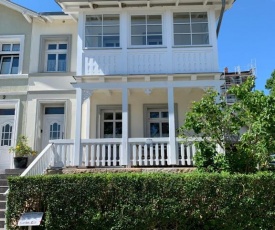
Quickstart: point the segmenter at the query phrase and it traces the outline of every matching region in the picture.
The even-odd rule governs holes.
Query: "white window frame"
[[[210,32],[209,23],[210,25],[209,19],[209,15],[207,11],[202,12],[198,11],[186,12],[174,11],[172,15],[172,19],[173,25],[172,23],[173,33],[173,43],[175,47],[188,46],[186,47],[201,46],[209,46],[210,44]],[[175,34],[183,34],[190,35],[191,37],[191,44],[175,44]],[[192,37],[193,35],[197,35],[199,34],[207,34],[208,36],[208,43],[202,44],[193,44],[193,40]],[[202,22],[192,23],[191,20],[191,14],[195,14],[193,13],[203,13],[207,15],[207,22]],[[174,20],[174,14],[182,14],[180,13],[185,14],[189,13],[189,23],[175,23]],[[174,25],[176,24],[180,25],[181,24],[189,25],[190,27],[190,33],[175,33],[174,29]],[[204,32],[194,33],[192,31],[192,24],[207,24],[208,32]]]
[[[149,116],[149,112],[151,111],[168,112],[168,114],[167,121],[169,126],[169,114],[168,105],[166,104],[144,104],[143,107],[144,133],[144,137],[150,137],[150,122],[153,121],[160,122],[158,123],[166,122],[166,118],[150,119]],[[175,126],[177,130],[178,124],[178,113],[177,104],[175,104],[174,106],[175,122]],[[160,133],[161,135],[159,138],[163,137],[162,136],[162,133]]]
[[[67,72],[68,56],[68,42],[64,41],[47,41],[45,47],[45,67],[44,65],[45,72]],[[66,58],[65,63],[66,61],[66,66],[65,70],[58,70],[59,66],[58,61],[58,55],[61,54],[66,54]],[[52,55],[50,54],[55,55],[55,70],[48,70],[48,55]],[[63,44],[65,44],[67,45],[67,49],[59,49],[58,46]],[[49,44],[50,45],[56,45],[57,48],[55,49],[48,49]]]
[[[85,15],[84,20],[85,21],[84,28],[84,49],[114,49],[121,48],[121,27],[120,22],[121,24],[121,18],[120,14],[116,13],[112,13],[108,14],[104,13],[106,14],[89,14]],[[86,24],[87,17],[89,17],[90,16],[101,16],[103,20],[101,22],[102,39],[101,44],[103,45],[99,46],[86,46],[86,38],[89,37],[98,37],[95,35],[87,35],[86,32],[86,27],[90,26]],[[113,46],[107,47],[109,46],[102,46],[104,45],[103,38],[106,37],[112,37],[112,35],[104,35],[104,16],[112,16],[110,15],[117,16],[118,16],[118,24],[115,24],[113,25],[118,26],[118,38],[119,36],[118,42],[119,42],[118,46]]]
[[[24,46],[25,36],[23,35],[1,35],[0,38],[0,76],[2,76],[21,75],[23,70],[23,64]],[[11,59],[10,67],[9,69],[9,73],[5,74],[1,74],[1,71],[2,61],[4,57],[10,57]],[[12,49],[9,51],[2,51],[2,45],[6,45],[4,44],[10,44],[12,45],[19,44],[20,48],[19,51],[12,51]],[[18,69],[17,73],[11,73],[13,59],[16,57],[18,57],[19,58]]]
[[[164,17],[163,13],[148,13],[150,12],[143,14],[133,14],[129,15],[129,32],[130,30],[129,37],[129,46],[135,48],[157,47],[164,47]],[[145,25],[146,27],[146,44],[144,45],[133,45],[132,42],[132,16],[145,16],[146,18],[146,23],[141,25]],[[161,25],[162,32],[161,30],[161,32],[162,44],[152,45],[147,45],[147,41],[148,37],[147,30],[148,25],[147,20],[147,16],[161,16],[161,24],[148,24],[151,25]]]
[[[40,39],[39,66],[39,72],[54,73],[59,73],[70,72],[71,66],[71,53],[72,35],[68,34],[62,34],[58,35],[41,35]],[[47,55],[49,54],[67,54],[66,59],[66,70],[64,71],[53,71],[47,71],[47,62],[48,60]],[[48,50],[48,44],[67,44],[67,50]],[[58,68],[58,65],[56,65],[56,68]],[[58,61],[58,58],[55,60]]]

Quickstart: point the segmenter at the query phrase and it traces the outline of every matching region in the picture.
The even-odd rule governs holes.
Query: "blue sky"
[[[223,71],[224,67],[228,67],[230,71],[234,71],[239,65],[242,70],[248,70],[252,64],[256,66],[257,79],[256,82],[256,89],[264,90],[266,79],[270,77],[271,73],[275,68],[275,0],[237,0],[231,9],[226,12],[224,16],[223,21],[218,40],[219,50],[219,61],[220,71]],[[14,0],[14,2],[21,5],[38,12],[53,11],[60,11],[59,7],[54,0]]]

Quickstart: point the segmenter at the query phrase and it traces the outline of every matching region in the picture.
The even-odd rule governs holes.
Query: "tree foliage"
[[[271,74],[270,78],[266,81],[266,83],[265,88],[269,90],[271,95],[275,96],[275,69]]]
[[[271,95],[266,95],[261,91],[252,91],[254,84],[254,80],[251,76],[243,85],[238,85],[233,87],[228,90],[228,94],[234,94],[238,100],[233,105],[227,105],[222,96],[217,104],[218,93],[212,90],[208,90],[203,98],[199,102],[194,102],[191,110],[187,114],[185,123],[180,129],[180,135],[185,136],[191,135],[201,139],[197,141],[197,152],[195,158],[196,164],[199,169],[211,171],[224,171],[244,173],[248,173],[256,171],[256,166],[266,167],[268,163],[270,156],[275,150],[275,97]],[[217,144],[224,149],[224,154],[218,154],[217,148]]]

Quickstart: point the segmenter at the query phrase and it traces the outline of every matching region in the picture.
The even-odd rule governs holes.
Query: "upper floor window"
[[[162,37],[162,16],[160,15],[135,15],[131,16],[131,45],[135,46],[136,45],[161,45],[163,44]]]
[[[85,47],[88,48],[93,48],[114,47],[119,47],[120,45],[120,35],[119,30],[120,32],[119,19],[119,15],[88,15],[87,17],[86,15],[85,34]]]
[[[0,41],[0,74],[18,74],[19,70],[19,65],[20,47],[20,43],[7,43],[3,42],[2,44]]]
[[[67,54],[68,44],[65,42],[47,42],[46,49],[46,66],[45,68],[47,72],[65,72],[67,68],[66,66],[67,62]]]
[[[191,13],[174,13],[173,17],[174,35],[174,45],[205,45],[209,44],[208,18],[206,12],[199,13],[197,12],[193,12]]]
[[[42,35],[41,37],[40,50],[39,71],[40,72],[66,72],[70,71],[70,66],[71,44],[72,35]]]

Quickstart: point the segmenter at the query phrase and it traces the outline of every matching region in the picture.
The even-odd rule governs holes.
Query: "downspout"
[[[227,0],[221,0],[222,2],[221,12],[220,15],[216,31],[217,38],[218,38],[221,25],[225,9],[226,1]]]

